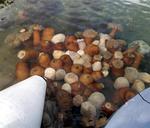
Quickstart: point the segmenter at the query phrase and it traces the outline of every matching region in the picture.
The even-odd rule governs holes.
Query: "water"
[[[14,79],[14,75],[15,65],[17,59],[16,56],[17,50],[8,47],[3,41],[6,35],[26,24],[38,23],[44,26],[51,26],[55,28],[59,32],[63,32],[67,34],[77,32],[75,31],[80,31],[86,28],[93,28],[98,31],[105,32],[109,32],[106,28],[106,23],[113,22],[118,23],[122,25],[124,29],[123,32],[118,34],[117,38],[125,39],[129,43],[133,41],[138,39],[143,40],[150,44],[150,37],[149,39],[150,31],[150,0],[91,0],[35,0],[16,0],[11,4],[5,7],[0,9],[0,51],[0,82],[1,84],[0,89],[1,89],[11,84]]]

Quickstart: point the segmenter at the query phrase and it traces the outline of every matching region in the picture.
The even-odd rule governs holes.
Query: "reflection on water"
[[[149,39],[150,31],[150,0],[113,0],[115,1],[109,0],[37,0],[16,0],[11,4],[4,8],[0,9],[0,30],[2,31],[0,34],[1,39],[0,48],[1,53],[0,60],[0,65],[1,67],[5,65],[9,67],[14,67],[15,61],[12,61],[11,58],[15,60],[14,50],[9,50],[3,42],[3,37],[11,31],[12,31],[17,27],[24,25],[24,24],[37,23],[41,24],[45,26],[50,25],[59,31],[62,31],[66,33],[71,33],[82,30],[88,27],[92,27],[98,31],[107,32],[106,25],[109,22],[114,22],[119,23],[123,26],[124,30],[122,33],[118,34],[118,38],[126,39],[129,43],[132,41],[140,39],[150,43],[150,37]],[[1,73],[4,72],[9,73],[5,68],[0,71]],[[4,61],[4,57],[10,58],[9,61]],[[8,71],[13,72],[14,68],[10,68]],[[8,51],[14,54],[7,54]],[[3,76],[5,75],[0,75]]]

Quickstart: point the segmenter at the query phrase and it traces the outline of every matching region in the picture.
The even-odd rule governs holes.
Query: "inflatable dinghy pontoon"
[[[105,128],[150,128],[150,88],[149,88],[147,89],[146,89],[142,92],[138,94],[130,100],[123,105],[112,117],[108,123]]]
[[[42,77],[38,76],[33,76],[14,85],[9,87],[10,88],[5,89],[2,91],[0,91],[0,128],[40,128],[42,119],[44,103],[46,90],[46,82]]]

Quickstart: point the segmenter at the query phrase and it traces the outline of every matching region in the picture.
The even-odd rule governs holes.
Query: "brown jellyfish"
[[[124,53],[124,55],[123,60],[125,65],[130,66],[134,63],[135,58],[135,54],[131,53]]]
[[[65,45],[66,49],[72,51],[77,52],[79,49],[78,43],[76,41],[76,37],[74,36],[67,36],[66,40],[65,41]]]
[[[102,105],[101,110],[107,114],[109,116],[111,116],[117,109],[117,108],[113,103],[109,102],[106,102]]]
[[[38,61],[41,66],[45,68],[49,66],[50,60],[49,55],[45,53],[42,52],[42,54],[41,52],[38,58]]]
[[[95,82],[91,84],[90,85],[92,90],[95,91],[99,91],[103,89],[104,88],[104,84],[103,83],[99,83]]]
[[[66,37],[65,42],[66,44],[71,43],[77,42],[75,41],[77,40],[75,36],[71,35]]]
[[[93,92],[91,88],[89,87],[85,87],[83,90],[82,95],[84,99],[85,102],[88,98]]]
[[[126,43],[124,40],[119,40],[111,39],[107,41],[106,44],[106,48],[112,53],[114,53],[116,51],[121,50],[125,47]]]
[[[84,87],[83,86],[80,82],[75,82],[71,84],[70,84],[72,89],[71,93],[73,96],[80,95],[82,92]]]
[[[79,64],[73,64],[71,68],[71,72],[76,73],[74,74],[80,75],[81,74],[83,70],[83,66]]]
[[[40,32],[38,30],[34,30],[33,33],[33,46],[38,46],[39,45],[41,41],[40,36]]]
[[[83,69],[83,73],[85,73],[89,74],[93,72],[91,67],[89,67],[89,68],[84,66]]]
[[[59,107],[62,112],[63,110],[63,112],[71,110],[72,104],[73,106],[72,102],[72,98],[71,94],[64,90],[60,89],[59,88],[56,95],[56,99]]]
[[[77,107],[79,107],[83,102],[84,101],[82,96],[80,95],[76,95],[75,97],[74,95],[73,101],[73,105]]]
[[[107,117],[103,117],[101,118],[96,121],[96,125],[95,128],[99,128],[105,126],[106,125],[108,121]]]
[[[32,68],[31,67],[30,74],[31,76],[36,75],[40,76],[44,76],[44,68],[40,66],[36,66]]]
[[[54,44],[48,41],[42,40],[41,43],[41,51],[45,52],[46,53],[52,54],[52,53],[54,49]]]
[[[87,127],[94,127],[96,122],[96,118],[95,118],[91,116],[84,116],[81,118],[81,122],[82,126],[86,128]]]
[[[102,54],[103,58],[103,61],[107,63],[109,63],[113,55],[111,52],[107,51],[106,51],[102,53],[103,55]]]
[[[101,79],[102,77],[103,79],[103,75],[101,71],[94,71],[91,73],[91,77],[92,77],[94,81],[97,81]]]
[[[18,39],[22,42],[23,42],[31,38],[32,34],[32,33],[28,31],[24,31],[26,32],[19,33],[16,35]]]
[[[93,40],[93,38],[87,37],[85,37],[84,40],[86,45],[92,44]]]
[[[111,71],[112,73],[115,77],[119,77],[124,75],[124,62],[120,59],[112,59],[111,63],[112,63],[111,67]]]
[[[52,59],[50,62],[50,66],[55,69],[59,69],[63,67],[63,61],[62,63],[61,59]]]
[[[131,89],[127,87],[124,88],[121,88],[117,90],[116,91],[114,94],[112,102],[116,105],[119,106],[121,105],[133,97],[138,93],[132,89]]]
[[[42,40],[45,41],[51,41],[52,37],[53,37],[55,30],[52,28],[47,27],[47,28],[44,29],[42,35]]]
[[[19,81],[23,80],[29,77],[30,73],[29,68],[27,63],[23,62],[18,62],[16,65],[16,79]]]
[[[84,73],[86,74],[82,74],[80,77],[80,82],[85,85],[87,86],[92,83],[93,83],[94,79],[93,78],[90,74]]]
[[[108,23],[108,28],[111,28],[112,29],[110,33],[109,34],[113,39],[118,31],[119,32],[123,30],[121,25],[120,24],[112,23]]]
[[[91,44],[87,46],[86,46],[84,50],[85,50],[85,53],[91,56],[92,56],[96,55],[100,53],[99,47],[95,45]]]
[[[69,55],[65,55],[61,56],[60,60],[62,61],[64,65],[72,66],[73,62]]]
[[[95,30],[91,29],[85,29],[83,33],[82,34],[83,37],[86,38],[90,38],[94,39],[97,35],[98,34]]]
[[[58,44],[54,44],[54,50],[65,50],[65,44],[63,43],[56,43]]]
[[[139,67],[144,56],[140,53],[136,52],[134,53],[135,55],[135,59],[132,65],[131,66],[138,69],[138,67]]]
[[[77,43],[76,42],[74,43],[68,43],[65,45],[66,49],[72,51],[77,52],[79,49],[79,47]]]
[[[24,61],[27,61],[31,59],[38,58],[36,57],[40,54],[38,52],[32,49],[27,49],[29,50],[20,50],[17,55],[18,58]]]
[[[129,89],[129,90],[125,92],[124,99],[125,102],[129,100],[134,97],[137,93],[137,92],[131,89]]]

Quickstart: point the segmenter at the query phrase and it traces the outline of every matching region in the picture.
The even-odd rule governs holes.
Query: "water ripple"
[[[143,26],[145,23],[150,26],[150,1],[148,0],[114,0],[116,1],[108,0],[39,0],[35,2],[35,0],[15,0],[15,2],[9,7],[0,10],[0,27],[3,28],[11,26],[11,24],[18,25],[18,24],[33,23],[39,23],[43,25],[49,25],[54,26],[59,30],[67,30],[73,32],[76,30],[81,30],[87,27],[91,27],[97,29],[95,30],[103,29],[104,32],[106,28],[105,25],[109,22],[116,22],[122,24],[122,26],[126,28],[125,29],[124,34],[119,34],[121,38],[123,37],[127,39],[132,41],[132,40],[140,35],[144,40],[150,42],[149,35],[147,35],[143,34],[140,30],[146,31],[146,32],[150,33],[150,30],[146,27]],[[26,16],[27,16],[27,19],[22,19],[18,16],[22,13]],[[129,33],[131,34],[126,34]]]

